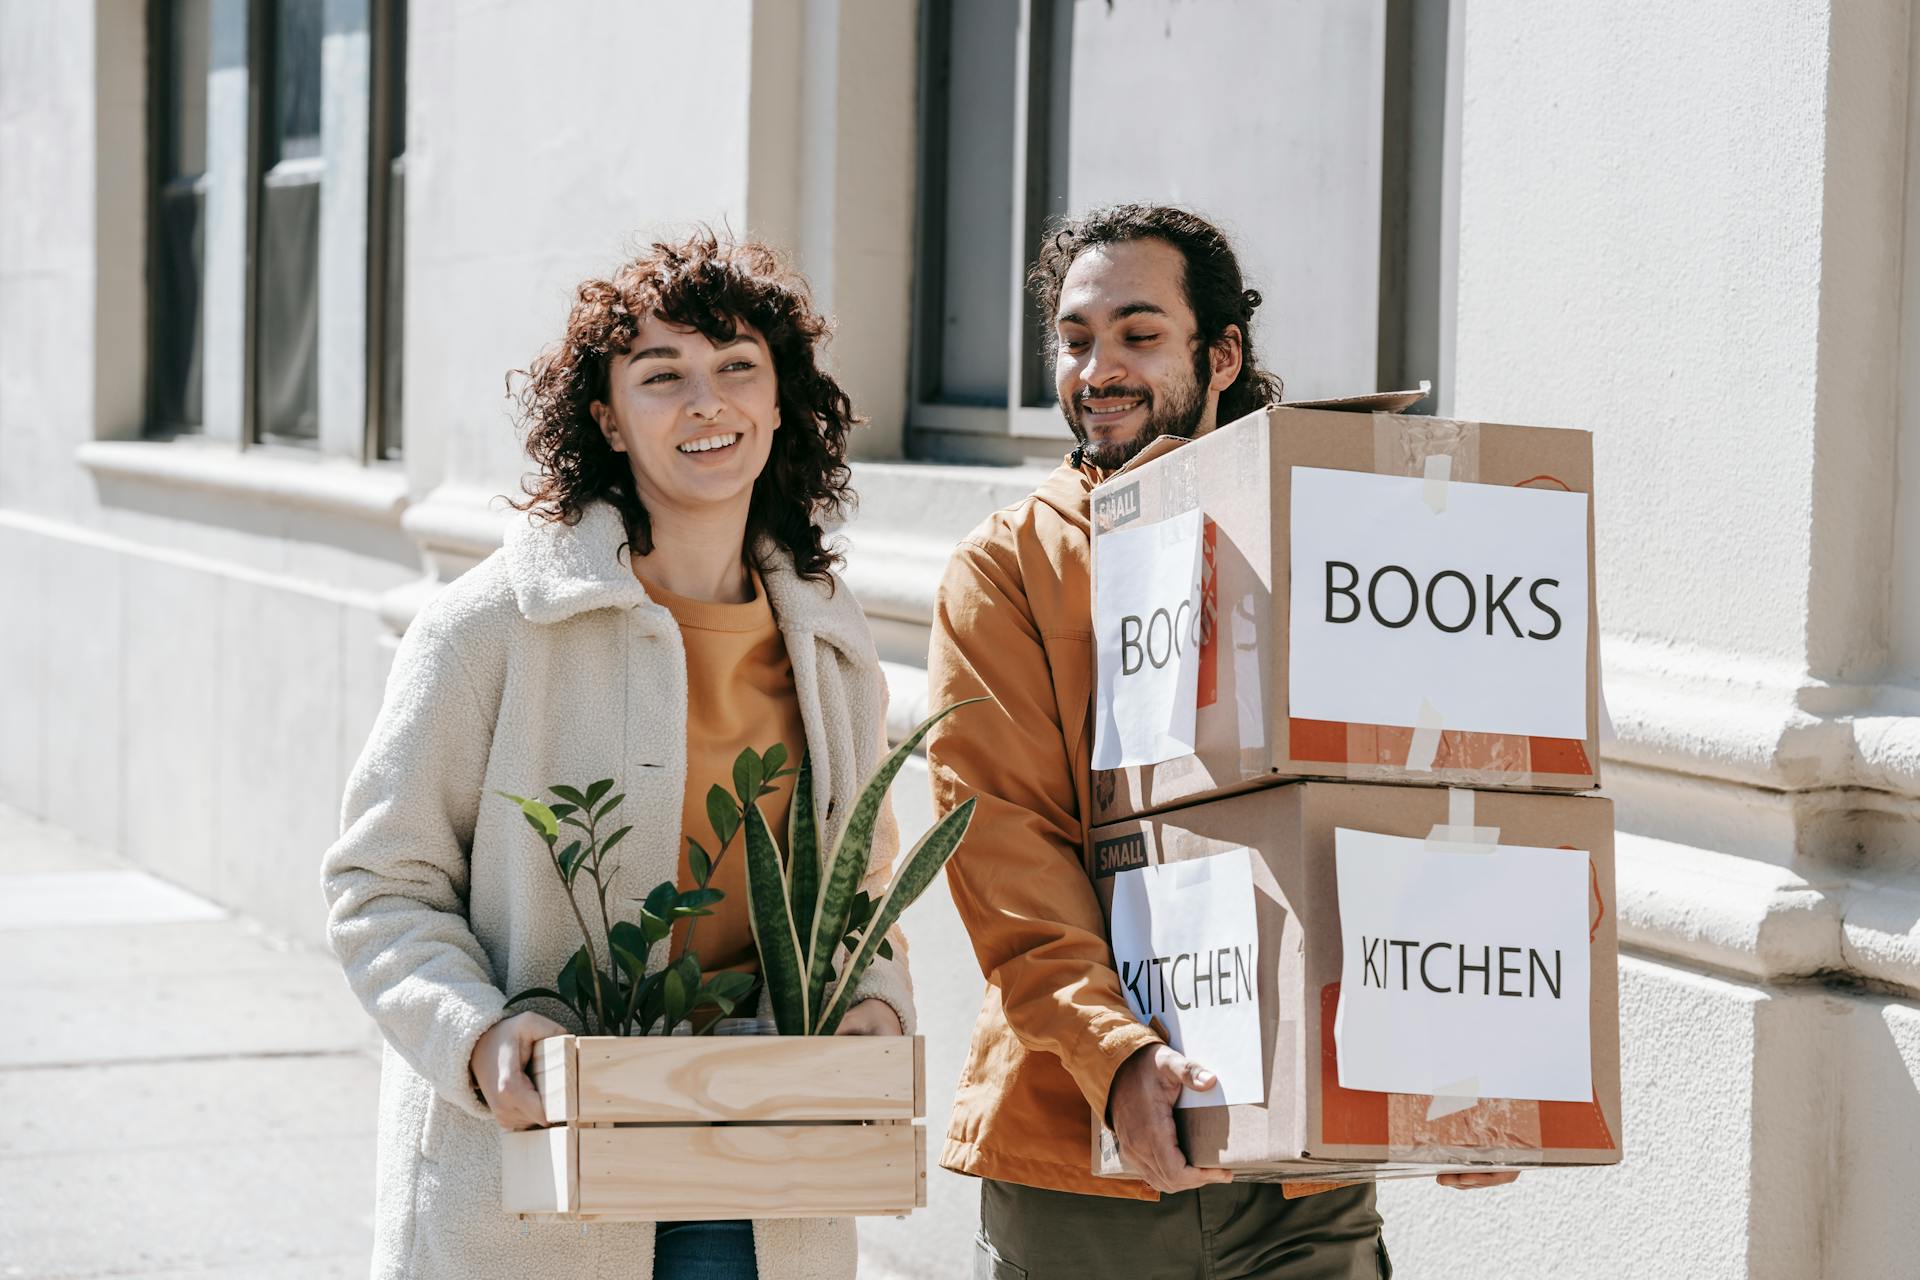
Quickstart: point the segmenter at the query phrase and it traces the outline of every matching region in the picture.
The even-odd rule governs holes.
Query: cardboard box
[[[1257,985],[1265,1102],[1176,1109],[1181,1146],[1192,1165],[1233,1168],[1238,1176],[1280,1181],[1407,1176],[1461,1169],[1613,1164],[1621,1158],[1617,945],[1611,802],[1601,797],[1497,792],[1472,793],[1474,834],[1491,845],[1588,851],[1587,952],[1591,1098],[1582,1102],[1485,1098],[1436,1119],[1433,1096],[1342,1088],[1335,1029],[1342,979],[1343,950],[1335,850],[1337,828],[1423,839],[1455,833],[1459,799],[1445,789],[1301,781],[1097,829],[1092,835],[1096,883],[1111,917],[1117,876],[1135,867],[1173,864],[1250,849],[1258,936]],[[1105,1176],[1127,1176],[1109,1133],[1097,1131],[1092,1169]],[[1481,985],[1478,966],[1469,966],[1457,987]],[[1510,980],[1503,954],[1496,1002]],[[1487,995],[1469,990],[1455,999],[1486,1000]],[[1496,1011],[1529,1007],[1519,1000]],[[1173,999],[1181,999],[1177,968]]]
[[[1279,406],[1248,416],[1193,441],[1156,440],[1132,467],[1092,491],[1098,723],[1109,715],[1115,688],[1168,656],[1183,635],[1197,657],[1192,751],[1157,763],[1093,770],[1093,823],[1109,822],[1301,777],[1534,790],[1588,791],[1599,785],[1598,621],[1592,568],[1591,439],[1587,432]],[[1332,627],[1292,626],[1295,468],[1307,469],[1301,482],[1323,487],[1344,472],[1395,479],[1362,484],[1440,503],[1435,535],[1394,533],[1387,554],[1450,566],[1419,573],[1375,555],[1326,556],[1302,582]],[[1100,583],[1126,571],[1119,563],[1102,567],[1103,546],[1125,545],[1113,535],[1175,519],[1197,508],[1205,515],[1198,608],[1116,620],[1103,611]],[[1327,703],[1339,682],[1319,678],[1346,653],[1402,690],[1394,721],[1308,718],[1290,705],[1293,651],[1319,635],[1339,633],[1300,674],[1311,696]],[[1445,538],[1469,536],[1474,504],[1520,520],[1507,540],[1453,555]],[[1559,621],[1578,608],[1564,579],[1579,571],[1578,508],[1585,507],[1584,626]],[[1559,735],[1485,730],[1523,720],[1559,729]],[[1555,531],[1549,554],[1543,525],[1526,526],[1545,507]],[[1379,522],[1336,535],[1367,543]],[[1526,665],[1551,651],[1552,675]],[[1366,521],[1358,504],[1332,520]],[[1315,521],[1303,533],[1313,543],[1326,523]],[[1536,569],[1548,554],[1558,570]]]
[[[536,1046],[532,1072],[552,1127],[503,1133],[503,1208],[524,1219],[550,1221],[660,1221],[905,1214],[926,1204],[926,1134],[914,1119],[925,1115],[924,1042],[918,1037],[566,1037],[544,1039]]]

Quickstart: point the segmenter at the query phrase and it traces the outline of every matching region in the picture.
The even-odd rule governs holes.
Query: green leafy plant
[[[887,790],[912,751],[941,719],[978,698],[950,705],[927,719],[883,760],[861,790],[829,857],[822,859],[820,830],[814,806],[811,761],[804,754],[798,767],[790,810],[787,855],[784,861],[757,803],[767,778],[784,775],[766,771],[769,756],[743,751],[734,767],[752,930],[779,1033],[832,1035],[853,1004],[853,992],[875,958],[893,954],[884,936],[904,911],[925,890],[958,847],[977,803],[969,798],[933,826],[899,864],[888,890],[875,900],[858,888],[868,866],[873,836]]]
[[[627,824],[602,837],[598,831],[624,799],[624,793],[607,798],[614,780],[602,779],[585,788],[556,785],[548,789],[553,802],[496,792],[516,805],[544,845],[575,917],[584,944],[563,966],[553,987],[534,987],[511,996],[508,1006],[537,999],[555,999],[573,1013],[586,1034],[633,1035],[670,1032],[698,1010],[712,1009],[724,1017],[749,998],[758,983],[753,974],[724,972],[705,978],[692,942],[693,923],[725,895],[709,886],[711,861],[693,890],[681,893],[672,881],[661,882],[639,900],[639,921],[613,921],[609,903],[620,867],[608,857],[632,828]],[[688,945],[679,957],[656,971],[649,968],[654,947],[668,938],[676,920],[689,919]],[[579,895],[586,887],[599,924],[598,940]],[[562,846],[563,828],[579,832]]]

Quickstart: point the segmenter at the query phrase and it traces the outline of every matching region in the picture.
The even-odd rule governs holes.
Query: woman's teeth
[[[738,440],[738,433],[707,437],[689,442],[678,447],[678,451],[684,454],[691,454],[705,452],[730,446]]]

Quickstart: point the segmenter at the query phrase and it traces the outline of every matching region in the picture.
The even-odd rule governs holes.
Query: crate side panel
[[[913,1119],[919,1094],[920,1059],[914,1040],[903,1037],[848,1037],[712,1037],[582,1038],[577,1043],[579,1119],[590,1122],[691,1123],[718,1121],[804,1121]]]
[[[633,1215],[659,1221],[897,1214],[909,1213],[922,1202],[919,1127],[906,1124],[737,1125],[586,1129],[580,1131],[580,1213],[607,1216]]]

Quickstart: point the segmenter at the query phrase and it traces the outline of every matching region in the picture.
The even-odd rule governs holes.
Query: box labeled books
[[[1525,790],[1588,791],[1599,784],[1598,630],[1593,569],[1591,436],[1580,431],[1299,407],[1271,407],[1189,441],[1159,440],[1092,493],[1096,675],[1092,821],[1107,822],[1302,777]]]

